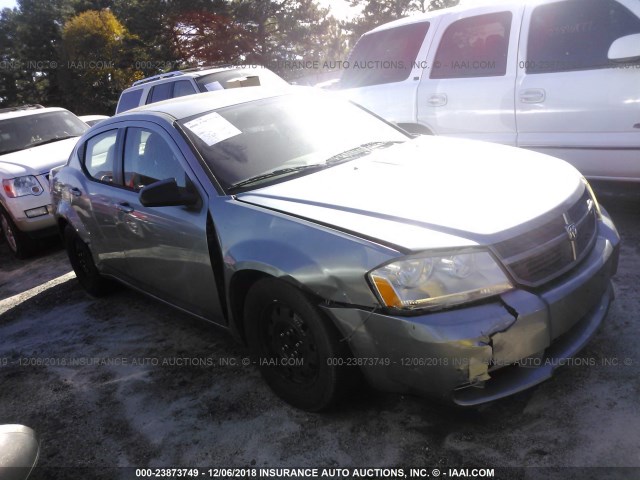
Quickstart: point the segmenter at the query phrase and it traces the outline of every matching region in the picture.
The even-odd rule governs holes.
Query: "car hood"
[[[365,157],[278,184],[237,195],[238,200],[284,212],[412,251],[430,248],[441,248],[490,244],[521,233],[548,220],[549,216],[559,214],[579,199],[585,188],[580,173],[564,161],[534,152],[482,142],[436,137],[422,137],[411,141],[375,151]]]
[[[64,164],[68,159],[79,137],[75,137],[11,153],[0,156],[0,173],[8,178],[12,178],[25,175],[38,175],[47,173],[54,167]]]

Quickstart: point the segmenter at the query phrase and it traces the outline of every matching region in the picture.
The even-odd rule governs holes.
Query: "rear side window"
[[[524,66],[528,74],[595,69],[607,67],[612,64],[608,59],[608,50],[615,40],[624,36],[640,33],[640,19],[625,7],[613,0],[568,0],[540,6],[533,10],[528,40],[527,57]]]
[[[482,15],[460,20],[450,25],[445,32],[439,45],[430,78],[436,79],[505,76],[506,71],[509,40],[512,17],[511,12],[501,12],[493,14]]]
[[[429,22],[420,22],[369,34],[362,36],[356,45],[348,60],[348,69],[346,65],[340,81],[341,88],[350,88],[399,82],[407,79],[412,71],[419,51],[429,28]]]
[[[157,102],[171,98],[171,94],[172,90],[173,82],[167,82],[156,85],[152,87],[147,99],[147,104]]]
[[[86,142],[86,147],[84,158],[84,164],[86,171],[92,179],[102,182],[108,183],[112,183],[114,178],[114,171],[116,148],[117,130],[107,131],[93,137]]]
[[[191,82],[187,80],[181,80],[174,83],[173,96],[174,98],[184,96],[191,95],[197,93]]]
[[[116,113],[120,113],[137,107],[140,105],[140,101],[142,94],[142,88],[125,92],[121,96],[117,106]]]

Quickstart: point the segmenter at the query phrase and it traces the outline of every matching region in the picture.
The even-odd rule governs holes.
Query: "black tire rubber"
[[[86,291],[92,296],[99,297],[106,295],[113,290],[113,282],[107,279],[100,274],[93,260],[92,254],[88,246],[77,234],[72,227],[67,225],[64,231],[64,241],[66,250],[71,264],[79,282]]]
[[[305,294],[293,286],[275,278],[265,278],[252,286],[246,297],[244,315],[246,337],[253,354],[259,363],[261,373],[267,383],[278,396],[293,406],[312,412],[317,412],[331,408],[350,390],[356,367],[348,366],[344,360],[351,355],[346,342],[342,341],[336,328],[309,300]],[[282,366],[294,358],[303,360],[302,366]]]
[[[7,245],[12,253],[16,258],[23,259],[29,256],[33,252],[34,242],[28,236],[17,228],[10,215],[2,208],[0,208],[0,228],[4,241]]]

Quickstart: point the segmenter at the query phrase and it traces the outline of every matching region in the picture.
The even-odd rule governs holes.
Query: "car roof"
[[[283,87],[274,87],[254,86],[228,89],[185,96],[154,103],[135,108],[119,114],[111,118],[122,118],[130,114],[151,113],[159,113],[168,115],[178,120],[201,113],[247,102],[283,95],[294,92],[301,92],[306,91],[315,92],[319,91],[310,87],[287,86]]]
[[[49,112],[60,111],[67,111],[66,109],[58,107],[46,107],[42,108],[34,108],[24,109],[7,112],[0,112],[0,120],[4,120],[14,118],[40,114]]]
[[[133,85],[124,90],[123,93],[133,90],[144,88],[146,86],[152,86],[161,83],[170,82],[184,78],[196,78],[214,73],[232,70],[255,70],[265,68],[257,65],[223,65],[225,66],[211,67],[209,68],[205,67],[174,71],[156,75],[139,80],[133,83]]]
[[[500,6],[507,8],[514,6],[522,6],[523,0],[483,0],[481,4],[474,1],[463,1],[455,6],[413,15],[389,22],[379,26],[365,33],[364,35],[406,25],[428,21],[437,18],[441,16],[463,12],[467,12],[481,14],[489,7]],[[547,0],[525,0],[529,4],[533,4],[542,3]]]

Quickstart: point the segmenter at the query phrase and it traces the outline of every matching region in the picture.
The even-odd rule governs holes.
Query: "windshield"
[[[88,129],[87,125],[70,112],[64,111],[54,111],[12,118],[0,121],[0,155],[72,137],[80,136]]]
[[[258,100],[224,108],[185,119],[180,122],[202,156],[225,189],[242,186],[259,187],[267,180],[274,181],[284,180],[290,175],[307,173],[368,154],[372,149],[384,147],[392,143],[408,141],[409,137],[376,117],[352,104],[327,95],[314,93],[305,95],[294,94]]]

